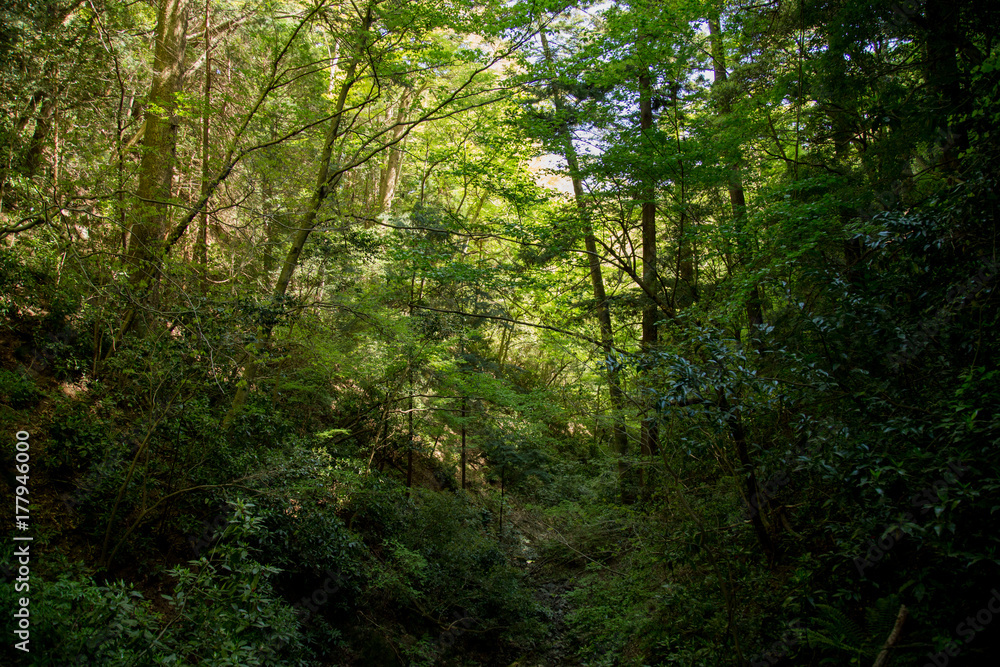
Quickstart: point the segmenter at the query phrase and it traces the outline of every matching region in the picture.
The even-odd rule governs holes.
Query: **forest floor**
[[[548,633],[541,644],[512,664],[511,667],[543,667],[573,665],[573,652],[566,617],[573,609],[564,595],[575,588],[570,578],[556,578],[553,573],[546,573],[544,567],[532,563],[527,566],[529,578],[535,582],[534,598],[547,618]]]

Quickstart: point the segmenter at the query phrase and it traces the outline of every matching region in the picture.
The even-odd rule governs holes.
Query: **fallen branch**
[[[874,667],[885,667],[889,661],[890,650],[898,641],[901,635],[903,626],[908,616],[908,610],[905,605],[901,605],[892,631],[883,646],[873,666]]]

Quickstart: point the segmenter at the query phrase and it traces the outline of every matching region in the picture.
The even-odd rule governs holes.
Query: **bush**
[[[0,401],[5,403],[18,410],[32,407],[38,403],[44,395],[36,386],[33,380],[19,373],[4,369],[0,369]]]
[[[168,572],[176,581],[172,595],[164,595],[172,610],[168,613],[172,624],[162,632],[162,655],[176,655],[180,664],[257,666],[296,664],[291,658],[302,646],[295,610],[275,594],[271,580],[281,570],[261,563],[248,545],[263,529],[262,519],[253,515],[254,504],[237,501],[232,504],[233,520],[225,531],[221,545],[187,567],[179,566]],[[150,648],[153,652],[160,647],[153,643]]]
[[[49,666],[126,664],[136,659],[154,639],[159,629],[159,618],[141,594],[121,581],[105,587],[95,584],[91,579],[64,575],[55,581],[42,583],[36,589],[34,581],[31,601],[32,617],[31,654],[33,666]]]
[[[478,625],[508,628],[504,634],[509,640],[517,641],[535,632],[534,604],[522,581],[523,573],[507,562],[506,557],[486,531],[481,510],[464,497],[414,488],[414,500],[405,529],[388,547],[392,563],[405,586],[385,589],[386,593],[416,596],[420,608],[438,618],[449,618],[455,612],[476,620]]]
[[[48,430],[49,440],[48,452],[50,460],[56,465],[79,469],[84,468],[101,459],[107,454],[112,444],[110,437],[111,428],[109,423],[90,414],[86,404],[79,402],[68,402],[58,405]]]
[[[41,276],[20,261],[13,249],[0,248],[0,317],[11,319],[18,316],[22,308],[33,300],[24,293],[34,289]]]
[[[32,611],[31,662],[35,666],[191,664],[221,666],[305,665],[309,663],[297,654],[303,648],[295,610],[275,595],[269,581],[279,570],[258,563],[247,543],[263,526],[250,503],[233,502],[233,522],[226,528],[222,543],[211,554],[168,571],[176,582],[170,595],[163,595],[168,607],[161,615],[140,592],[122,582],[101,587],[88,577],[65,575],[55,581],[32,583]],[[14,604],[12,586],[4,586],[0,598],[6,608],[12,609]],[[5,642],[5,650],[10,650],[10,642]]]

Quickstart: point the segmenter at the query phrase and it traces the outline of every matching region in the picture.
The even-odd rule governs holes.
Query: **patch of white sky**
[[[604,29],[605,15],[609,10],[617,9],[618,3],[604,1],[586,5],[579,5],[568,8],[562,17],[547,23],[546,33],[555,60],[574,58],[582,46],[579,42]],[[566,173],[568,167],[564,156],[553,153],[545,153],[533,160],[529,167],[539,185],[553,189],[567,196],[574,194],[572,184]],[[573,142],[576,152],[584,161],[600,157],[611,139],[611,131],[604,131],[592,125],[578,125],[572,129]],[[711,59],[705,50],[705,58],[699,59],[704,65],[687,71],[686,88],[690,89],[713,84],[715,77]],[[638,114],[638,109],[635,97],[626,95],[612,101],[619,117]],[[609,63],[616,59],[627,57],[627,45],[622,45],[597,56],[598,62]],[[707,48],[709,29],[707,20],[698,20],[690,24]],[[527,59],[535,65],[542,65],[544,57],[540,41],[536,39]],[[541,102],[549,112],[553,111],[551,102]]]

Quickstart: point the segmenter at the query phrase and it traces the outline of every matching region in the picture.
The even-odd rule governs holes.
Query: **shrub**
[[[44,394],[36,386],[33,380],[17,372],[4,369],[0,369],[0,400],[18,410],[32,407],[40,401]]]
[[[86,467],[105,456],[111,446],[110,431],[110,424],[90,414],[86,404],[79,402],[59,404],[48,429],[49,441],[48,453],[50,461],[57,465],[78,469]]]

